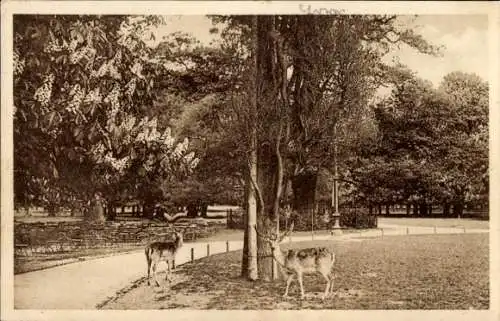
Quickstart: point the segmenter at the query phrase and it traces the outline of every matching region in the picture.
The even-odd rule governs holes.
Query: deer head
[[[279,245],[282,241],[284,239],[293,231],[294,226],[294,222],[292,222],[288,230],[284,233],[282,233],[278,234],[274,233],[271,235],[267,235],[263,233],[260,233],[256,226],[255,227],[256,233],[264,240],[269,243],[271,248],[273,252],[278,249],[279,249]]]

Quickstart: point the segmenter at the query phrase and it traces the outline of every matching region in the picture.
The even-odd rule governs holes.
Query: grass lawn
[[[489,267],[488,234],[391,236],[383,238],[348,242],[322,241],[311,241],[292,244],[287,246],[302,247],[319,245],[332,247],[337,254],[336,275],[333,295],[323,302],[318,298],[326,285],[321,277],[311,275],[304,277],[305,299],[300,301],[298,285],[295,281],[290,288],[290,297],[286,299],[280,298],[284,291],[284,281],[272,283],[247,281],[240,278],[241,251],[237,251],[216,255],[179,267],[174,274],[174,280],[170,287],[148,287],[144,279],[138,281],[101,308],[106,309],[279,309],[489,309]]]
[[[402,226],[413,226],[434,227],[432,226],[441,227],[461,227],[477,229],[489,229],[489,221],[477,220],[473,219],[441,218],[400,218],[378,217],[378,224],[404,225]]]

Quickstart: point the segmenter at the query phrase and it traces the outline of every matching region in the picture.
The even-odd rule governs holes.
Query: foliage
[[[355,170],[352,174],[355,180],[359,182],[359,198],[372,203],[425,202],[461,203],[486,200],[488,192],[488,140],[487,125],[488,95],[487,84],[476,76],[456,72],[445,76],[440,87],[436,89],[429,84],[407,73],[405,79],[399,82],[390,96],[376,105],[375,110],[379,134],[378,140],[366,143],[363,156],[354,162]]]
[[[145,45],[145,35],[149,34],[150,28],[162,22],[162,18],[155,16],[140,17],[114,16],[67,16],[21,15],[14,18],[14,86],[15,189],[16,205],[44,204],[66,205],[76,200],[84,203],[98,191],[106,193],[111,200],[124,191],[119,188],[130,169],[139,173],[148,173],[148,166],[161,165],[160,171],[171,176],[180,167],[179,171],[183,171],[180,160],[194,161],[193,154],[184,155],[187,149],[187,141],[175,148],[170,132],[163,128],[161,134],[157,129],[157,120],[149,115],[157,94],[165,92],[165,82],[172,78],[162,63],[152,59],[153,50]],[[135,188],[149,187],[143,184]]]

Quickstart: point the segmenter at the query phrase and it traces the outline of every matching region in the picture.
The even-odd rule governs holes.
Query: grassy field
[[[398,218],[378,217],[378,223],[381,224],[402,225],[407,226],[440,227],[461,227],[479,229],[489,229],[489,221],[485,221],[472,219],[443,218]]]
[[[300,301],[297,283],[293,283],[290,290],[290,298],[283,300],[284,282],[250,282],[239,277],[241,256],[240,251],[216,255],[179,267],[174,275],[174,281],[170,287],[148,287],[143,279],[138,281],[128,289],[106,304],[102,309],[315,309],[487,309],[489,305],[488,234],[459,235],[396,236],[353,242],[312,241],[292,244],[288,246],[303,247],[320,245],[332,247],[337,255],[334,295],[323,302],[319,297],[325,286],[323,278],[316,276],[307,276],[303,279],[307,298]]]

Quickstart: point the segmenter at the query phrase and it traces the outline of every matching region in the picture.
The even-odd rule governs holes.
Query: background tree
[[[148,125],[147,114],[158,92],[163,92],[165,83],[170,75],[163,65],[151,58],[152,50],[146,46],[144,40],[149,28],[162,22],[160,17],[92,16],[67,16],[19,15],[14,18],[14,103],[15,109],[14,124],[15,200],[17,205],[42,204],[48,207],[50,212],[55,212],[57,206],[68,205],[68,200],[77,201],[87,205],[91,199],[101,211],[106,197],[114,199],[117,195],[97,196],[115,190],[109,186],[117,186],[131,164],[137,136],[143,135]],[[92,217],[102,221],[102,215]],[[136,123],[135,117],[143,120]],[[164,79],[162,84],[156,79]]]
[[[360,196],[367,197],[369,201],[377,204],[412,203],[416,214],[427,215],[431,213],[432,203],[440,203],[443,207],[444,215],[448,215],[452,204],[456,215],[461,215],[465,202],[484,199],[487,194],[488,179],[487,114],[487,101],[488,97],[487,84],[476,76],[459,73],[452,73],[446,76],[439,89],[434,89],[430,83],[422,81],[406,71],[403,78],[398,78],[398,84],[394,89],[391,96],[376,105],[375,110],[379,134],[378,140],[366,145],[364,158],[359,158],[354,175],[360,182]]]

